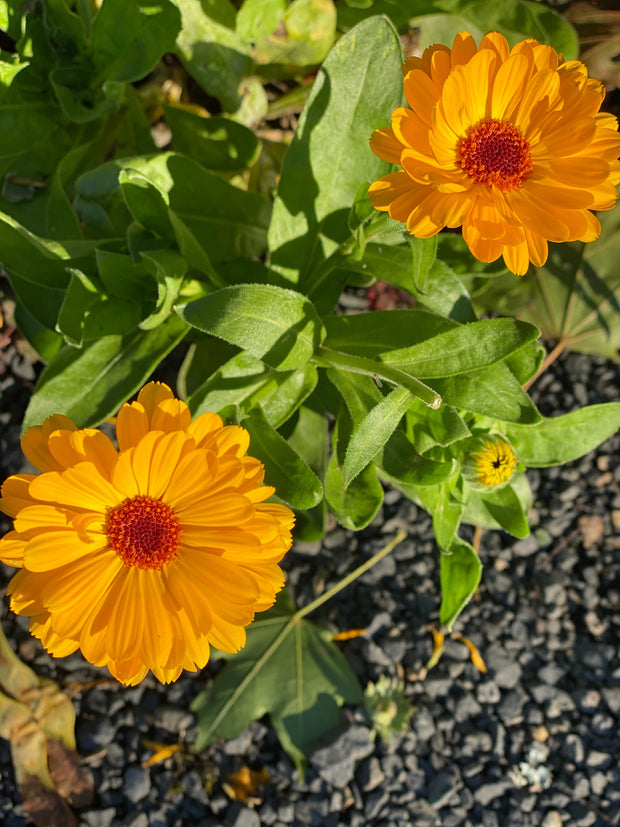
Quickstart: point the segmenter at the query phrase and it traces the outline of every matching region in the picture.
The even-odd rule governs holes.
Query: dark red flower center
[[[175,558],[180,545],[181,525],[174,511],[159,499],[140,495],[126,500],[109,510],[107,514],[105,529],[109,545],[119,556],[125,565],[146,569],[162,570],[163,566]]]
[[[458,164],[465,174],[478,183],[496,187],[504,193],[519,188],[532,172],[532,163],[530,145],[519,129],[509,122],[489,119],[469,129],[466,137],[459,142],[459,157]]]

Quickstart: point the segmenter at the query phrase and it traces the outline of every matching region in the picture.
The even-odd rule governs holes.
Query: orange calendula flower
[[[400,107],[392,113],[392,127],[374,131],[370,144],[376,155],[403,168],[372,183],[368,194],[374,207],[407,224],[408,231],[419,238],[431,237],[445,227],[460,227],[473,256],[487,263],[503,256],[506,266],[515,274],[524,275],[531,263],[540,267],[548,257],[548,241],[593,241],[600,233],[600,224],[591,211],[612,209],[618,196],[615,187],[620,181],[620,137],[615,116],[599,111],[605,95],[602,83],[588,77],[586,66],[577,60],[564,61],[553,48],[531,40],[521,41],[511,51],[505,38],[497,32],[489,32],[477,47],[470,33],[458,34],[451,49],[440,44],[427,48],[421,58],[408,57],[403,67],[405,96],[411,109]]]
[[[176,680],[183,668],[194,671],[206,665],[211,646],[233,653],[245,645],[245,629],[256,613],[271,607],[285,580],[278,563],[291,545],[294,516],[286,506],[264,502],[275,490],[263,484],[264,470],[261,462],[247,455],[249,433],[239,426],[224,426],[219,416],[208,412],[192,421],[188,407],[163,383],[148,383],[134,402],[122,406],[116,421],[118,450],[104,433],[90,428],[79,430],[66,416],[51,416],[40,426],[30,428],[21,441],[24,454],[42,474],[15,474],[3,484],[0,508],[14,519],[14,530],[0,541],[0,560],[21,569],[10,582],[11,608],[18,614],[30,616],[30,629],[52,655],[61,657],[80,649],[87,661],[107,668],[121,682],[134,686],[151,670],[162,683]]]

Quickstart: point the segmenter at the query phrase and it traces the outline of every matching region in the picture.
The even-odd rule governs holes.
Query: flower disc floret
[[[12,611],[30,617],[30,630],[53,656],[65,656],[79,649],[90,663],[106,667],[122,683],[138,684],[150,670],[162,683],[177,679],[183,668],[194,671],[207,665],[211,645],[231,653],[245,645],[245,629],[257,612],[270,608],[285,580],[278,564],[292,543],[293,512],[283,505],[266,502],[275,490],[263,484],[264,470],[260,461],[246,455],[250,435],[240,426],[224,426],[219,416],[207,412],[192,421],[189,410],[163,383],[149,383],[134,402],[122,406],[116,421],[117,448],[106,435],[94,429],[79,429],[65,416],[50,416],[41,426],[31,427],[21,440],[25,455],[41,473],[12,475],[3,485],[0,508],[14,519],[14,529],[0,541],[0,561],[20,569],[9,584]]]
[[[475,257],[487,263],[503,256],[507,268],[522,276],[531,263],[540,267],[548,257],[548,242],[592,241],[600,234],[600,225],[592,210],[611,210],[617,199],[616,185],[620,182],[620,138],[616,117],[599,111],[604,98],[604,87],[589,77],[585,65],[577,60],[564,62],[554,49],[529,38],[510,49],[503,35],[490,31],[477,47],[470,33],[459,33],[450,49],[440,44],[429,47],[421,57],[408,57],[404,65],[404,89],[409,108],[400,107],[393,112],[391,127],[374,131],[370,148],[381,158],[401,168],[373,182],[368,192],[374,207],[405,223],[409,232],[419,238],[431,237],[444,228],[461,227],[464,239]]]

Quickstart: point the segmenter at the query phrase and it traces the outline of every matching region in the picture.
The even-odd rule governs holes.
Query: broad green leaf
[[[338,370],[330,367],[326,372],[329,379],[338,390],[345,403],[354,426],[358,426],[363,420],[371,409],[382,402],[383,397],[373,378],[367,375]]]
[[[448,479],[439,485],[436,501],[432,510],[433,528],[437,544],[443,551],[448,551],[455,539],[465,507],[465,503],[460,496],[460,492],[455,485],[455,480]]]
[[[373,465],[369,465],[353,480],[349,486],[345,487],[342,467],[346,448],[352,429],[352,422],[344,409],[338,417],[332,433],[332,451],[325,478],[325,496],[329,509],[344,527],[353,530],[359,530],[367,525],[374,517],[383,502],[383,490],[377,478],[376,471]]]
[[[546,467],[565,463],[582,456],[597,447],[620,428],[620,402],[610,402],[585,407],[567,414],[550,418],[544,418],[539,424],[527,427],[511,423],[507,428],[507,435],[514,443],[519,458],[525,465],[535,467]]]
[[[60,243],[40,238],[22,226],[10,216],[0,212],[0,263],[10,273],[15,273],[32,284],[52,288],[66,288],[69,282],[69,274],[66,268],[70,255]]]
[[[311,302],[299,293],[270,285],[243,285],[229,287],[187,304],[178,310],[183,318],[191,325],[245,349],[277,370],[289,370],[303,365],[311,358],[324,336],[322,324]]]
[[[231,405],[248,408],[255,403],[260,404],[267,419],[273,428],[277,428],[287,420],[315,387],[317,380],[317,370],[310,363],[291,371],[275,371],[247,352],[242,351],[223,365],[195,390],[187,401],[194,415],[210,411],[218,412]]]
[[[350,255],[344,260],[342,267],[378,281],[387,281],[415,296],[415,290],[413,280],[413,254],[410,246],[402,244],[394,245],[373,242],[365,244],[363,255],[359,258]]]
[[[274,31],[286,9],[286,0],[244,0],[236,17],[236,30],[239,37],[246,41],[255,42]]]
[[[198,750],[218,739],[235,737],[252,722],[268,714],[282,744],[303,775],[305,756],[313,742],[337,726],[339,721],[339,708],[344,702],[357,703],[361,701],[362,691],[357,679],[343,656],[331,639],[330,633],[297,615],[289,599],[281,595],[275,607],[262,615],[248,627],[246,646],[233,657],[228,656],[226,664],[207,691],[200,693],[190,707],[198,716],[198,733],[196,744]]]
[[[528,536],[530,532],[526,515],[521,502],[511,483],[494,491],[480,493],[480,499],[484,508],[495,522],[503,529],[515,537],[524,538]]]
[[[49,362],[55,357],[63,343],[63,337],[48,327],[43,325],[29,312],[23,304],[18,303],[15,308],[14,313],[15,322],[20,332],[35,350],[43,362]]]
[[[55,331],[59,312],[65,298],[66,289],[35,285],[15,273],[9,273],[9,280],[18,301],[17,307],[22,306],[32,318],[43,327],[50,331]],[[66,277],[70,279],[68,272]]]
[[[349,235],[347,220],[350,208],[361,181],[374,180],[389,170],[389,166],[368,150],[368,139],[373,129],[383,126],[388,113],[400,104],[402,95],[402,49],[397,33],[386,19],[372,17],[338,41],[321,68],[284,161],[269,232],[269,246],[271,250],[271,266],[292,282],[312,287],[310,275]]]
[[[133,261],[130,256],[105,250],[98,249],[95,252],[99,277],[108,293],[132,302],[155,302],[157,291],[155,281],[143,261]]]
[[[247,413],[242,415],[240,423],[249,431],[251,439],[251,454],[265,464],[265,484],[274,486],[278,497],[295,508],[306,509],[317,505],[323,497],[323,488],[319,479],[301,457],[277,431],[270,425],[260,407],[256,406]]]
[[[182,27],[177,39],[177,54],[189,72],[205,91],[220,101],[225,112],[235,112],[241,103],[240,84],[245,77],[251,74],[252,63],[247,51],[248,47],[235,31],[236,17],[235,9],[228,0],[174,0],[182,15]]]
[[[113,225],[121,223],[123,233],[128,223],[126,202],[134,217],[143,227],[165,237],[171,237],[181,231],[171,211],[195,240],[204,238],[204,247],[211,261],[227,261],[239,257],[251,258],[264,252],[270,208],[267,198],[234,187],[219,176],[209,172],[192,159],[173,153],[161,153],[155,156],[125,158],[110,162],[78,180],[79,200],[75,203],[83,219],[98,223],[100,230],[114,235]],[[90,212],[83,211],[87,205]]]
[[[603,228],[598,240],[588,243],[550,244],[549,258],[544,267],[530,270],[524,278],[516,279],[511,275],[493,279],[490,288],[475,299],[482,308],[514,316],[537,325],[545,339],[563,343],[566,348],[585,353],[595,353],[617,360],[620,347],[620,271],[617,266],[620,255],[620,207],[610,211],[597,214]]]
[[[354,429],[346,449],[345,457],[342,471],[345,489],[371,461],[392,435],[412,402],[413,397],[405,388],[396,387],[375,406],[368,413]]]
[[[425,280],[425,290],[415,293],[419,302],[430,310],[446,317],[462,323],[475,322],[477,318],[468,293],[462,282],[442,260],[435,260],[431,266]]]
[[[426,289],[432,265],[434,264],[437,254],[438,236],[436,235],[429,238],[411,238],[410,243],[413,260],[413,273],[412,271],[413,282],[418,291],[424,292]]]
[[[158,288],[158,294],[156,306],[153,312],[145,319],[140,324],[141,329],[146,330],[154,328],[163,322],[171,313],[174,305],[179,299],[179,295],[182,288],[187,271],[187,261],[175,250],[155,250],[149,253],[143,252],[142,257],[145,265],[156,281]]]
[[[319,478],[324,480],[328,464],[329,438],[327,417],[303,405],[298,410],[297,421],[293,431],[288,437],[288,441],[292,448],[299,454]],[[328,512],[326,503],[324,498],[318,505],[313,508],[296,512],[295,537],[298,542],[313,542],[322,538],[327,528],[327,518]]]
[[[174,231],[168,212],[168,205],[165,195],[143,172],[133,169],[120,169],[118,181],[128,208],[134,219],[145,229],[163,238],[173,237]]]
[[[462,522],[494,530],[503,528],[511,533],[510,529],[496,519],[495,513],[487,504],[487,500],[491,500],[497,511],[497,505],[494,492],[481,492],[472,490],[468,499],[464,514],[462,518]],[[515,505],[512,516],[516,526],[520,525],[523,531],[527,529],[527,517],[532,506],[533,497],[531,488],[526,473],[518,473],[511,480],[509,486],[518,500],[518,506]],[[504,522],[511,516],[504,513]]]
[[[261,66],[261,72],[281,77],[283,73],[298,72],[300,68],[309,67],[320,64],[325,58],[334,41],[336,33],[336,11],[332,0],[293,0],[285,11],[280,25],[275,25],[263,38],[253,37],[254,45],[251,53],[255,62]]]
[[[94,66],[99,76],[115,82],[131,82],[139,80],[152,70],[164,54],[174,49],[176,37],[181,28],[181,16],[177,7],[171,0],[105,0],[99,9],[92,26],[91,43]]]
[[[457,327],[456,323],[423,310],[400,310],[396,309],[349,315],[328,315],[323,317],[326,333],[325,345],[337,350],[372,358],[388,351],[404,348],[422,342]]]
[[[402,431],[397,429],[374,459],[382,474],[390,480],[396,480],[401,484],[421,486],[431,486],[438,485],[451,476],[454,466],[454,462],[438,462],[422,456],[418,452]]]
[[[457,536],[450,546],[449,553],[442,553],[440,560],[440,576],[442,599],[440,610],[440,621],[450,631],[454,623],[475,592],[479,584],[482,570],[482,565],[476,553],[471,545]]]
[[[478,371],[474,370],[466,374],[428,380],[430,385],[442,398],[445,404],[468,411],[504,421],[526,425],[534,424],[540,421],[541,417],[529,396],[523,390],[521,386],[508,367],[501,362]]]
[[[469,428],[454,409],[448,405],[444,404],[437,410],[429,408],[419,400],[415,400],[410,408],[406,418],[405,429],[407,435],[419,453],[423,454],[435,446],[448,446],[471,435]]]
[[[522,386],[535,375],[542,365],[546,352],[544,346],[537,342],[532,342],[512,354],[505,359],[505,363]]]
[[[178,317],[173,316],[155,330],[146,332],[138,331],[126,336],[107,336],[79,350],[66,345],[43,371],[28,406],[24,421],[24,431],[31,425],[39,424],[52,413],[60,413],[69,417],[79,427],[93,427],[107,417],[116,413],[121,404],[146,381],[154,368],[186,334],[188,328]]]
[[[532,325],[507,318],[500,318],[469,323],[436,335],[410,347],[394,350],[381,355],[380,360],[418,378],[448,377],[476,371],[499,362],[511,354],[538,337],[538,330]]]
[[[172,138],[175,151],[188,155],[207,169],[226,172],[241,170],[252,165],[256,158],[259,150],[259,142],[254,132],[241,124],[228,118],[215,116],[203,117],[178,106],[164,106],[165,118],[172,132]]]
[[[57,330],[62,333],[68,343],[79,346],[83,343],[85,318],[90,308],[94,306],[99,300],[100,294],[95,284],[82,273],[76,270],[71,270],[71,280],[65,294],[64,300],[58,315]]]

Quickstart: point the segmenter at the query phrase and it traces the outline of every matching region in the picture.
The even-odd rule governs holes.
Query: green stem
[[[388,382],[404,387],[428,406],[437,410],[442,404],[441,396],[421,381],[398,369],[374,359],[343,353],[330,348],[321,346],[313,358],[314,363],[322,366],[339,368],[348,371],[378,377]]]
[[[401,530],[392,540],[371,558],[342,579],[334,586],[326,592],[306,606],[296,612],[294,617],[298,619],[303,617],[316,609],[350,584],[378,562],[389,553],[406,537],[406,533]]]

